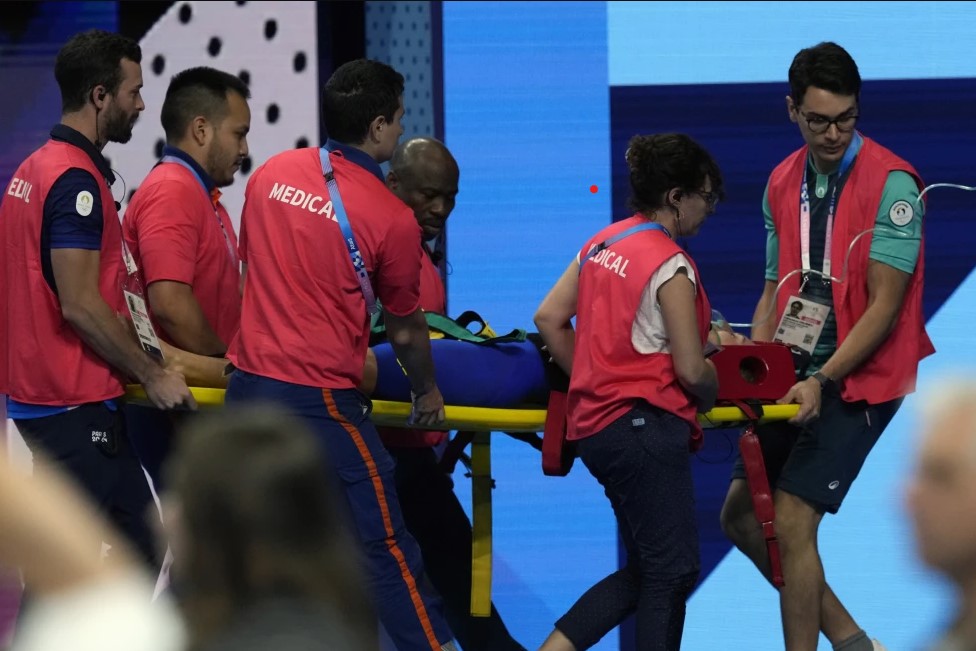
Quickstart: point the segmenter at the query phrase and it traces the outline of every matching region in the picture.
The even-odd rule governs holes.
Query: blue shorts
[[[797,427],[784,421],[767,424],[756,429],[771,489],[782,490],[805,500],[822,512],[836,513],[874,445],[902,403],[901,398],[872,406],[862,401],[852,403],[843,401],[836,389],[829,389],[823,393],[820,417],[805,427]],[[733,470],[733,480],[746,478],[743,462],[739,456]]]

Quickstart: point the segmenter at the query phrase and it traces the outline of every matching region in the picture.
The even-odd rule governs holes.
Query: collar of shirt
[[[816,174],[822,176],[831,177],[835,176],[839,169],[840,164],[833,170],[823,175],[817,168],[811,151],[807,155],[808,170],[812,170]],[[863,143],[863,138],[856,132],[849,145],[848,149],[851,150],[852,160],[858,155]],[[853,166],[853,164],[846,170],[849,171]],[[845,157],[848,151],[845,151]]]
[[[426,242],[422,242],[423,247],[430,260],[434,266],[438,266],[444,258],[444,254],[436,249],[429,246]]]
[[[57,124],[51,129],[50,136],[52,140],[64,142],[83,150],[91,159],[97,168],[102,174],[111,186],[115,181],[115,176],[108,163],[102,154],[89,139],[76,130],[63,124]]]
[[[327,141],[325,146],[328,151],[337,151],[343,155],[346,159],[358,165],[375,176],[385,184],[383,173],[379,163],[365,152],[353,146],[336,141],[330,138]]]
[[[208,192],[213,198],[215,193],[219,197],[220,193],[215,183],[208,173],[187,153],[176,147],[167,145],[163,149],[162,155],[178,158],[188,164],[196,173],[203,182]]]
[[[817,199],[823,199],[827,194],[830,189],[831,184],[841,183],[844,182],[839,175],[839,166],[825,175],[818,170],[811,153],[807,156],[807,176],[808,182],[814,185],[813,193]],[[859,153],[863,140],[856,132],[849,146],[849,151],[845,151],[845,157],[850,152],[852,161],[856,158]],[[850,164],[843,175],[848,176],[854,164]]]

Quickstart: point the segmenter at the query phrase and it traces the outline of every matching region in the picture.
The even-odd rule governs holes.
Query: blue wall
[[[558,4],[447,2],[443,12],[445,139],[461,166],[460,194],[449,224],[449,303],[452,314],[476,308],[499,330],[530,326],[533,312],[547,290],[568,265],[587,235],[610,222],[609,107],[606,52],[606,11],[603,3],[584,3],[564,12]],[[616,534],[601,489],[581,466],[566,478],[542,477],[538,452],[502,436],[494,436],[496,564],[495,593],[498,608],[515,637],[529,649],[541,643],[557,619],[594,580],[616,569]],[[618,637],[614,632],[600,648],[615,648]],[[459,476],[457,484],[466,492],[470,482]]]
[[[16,3],[15,8],[7,5],[0,9],[0,78],[4,88],[15,92],[0,93],[0,165],[0,183],[5,184],[22,160],[46,140],[51,127],[60,120],[60,95],[53,73],[53,65],[58,50],[76,32],[96,27],[114,32],[117,28],[116,2],[35,2],[31,3]]]

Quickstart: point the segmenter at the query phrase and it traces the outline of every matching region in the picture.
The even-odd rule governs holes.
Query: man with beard
[[[130,378],[143,384],[152,403],[161,409],[196,406],[181,374],[165,369],[136,343],[118,314],[127,309],[121,290],[127,268],[116,204],[110,188],[115,176],[100,151],[109,142],[126,142],[143,104],[142,96],[141,53],[138,43],[114,33],[92,30],[74,36],[58,53],[54,71],[62,96],[62,121],[51,130],[51,138],[20,165],[5,189],[0,212],[0,305],[6,306],[0,319],[0,392],[7,396],[7,411],[31,449],[38,452],[68,473],[154,567],[158,567],[156,549],[144,515],[153,501],[148,484],[130,442],[119,401]]]
[[[161,160],[150,172],[131,201],[123,219],[123,234],[146,287],[149,310],[162,338],[177,347],[200,355],[222,357],[241,322],[241,279],[236,237],[230,217],[220,201],[220,189],[233,183],[234,175],[249,152],[246,137],[250,126],[249,89],[238,77],[209,67],[197,67],[182,71],[171,79],[162,107],[161,120],[167,141]],[[174,429],[170,415],[141,405],[127,405],[126,412],[136,449],[158,492],[162,491],[160,467],[168,453]]]

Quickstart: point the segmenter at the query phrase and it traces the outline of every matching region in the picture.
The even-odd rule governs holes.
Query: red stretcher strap
[[[782,587],[785,583],[783,577],[781,559],[774,525],[775,515],[774,505],[758,437],[754,430],[754,425],[750,424],[740,438],[739,446],[753,503],[754,514],[762,529],[769,557],[773,584],[777,587]]]
[[[574,447],[566,441],[567,394],[559,391],[550,391],[543,434],[542,453],[542,463],[544,474],[550,476],[564,476],[568,474],[575,460]]]

